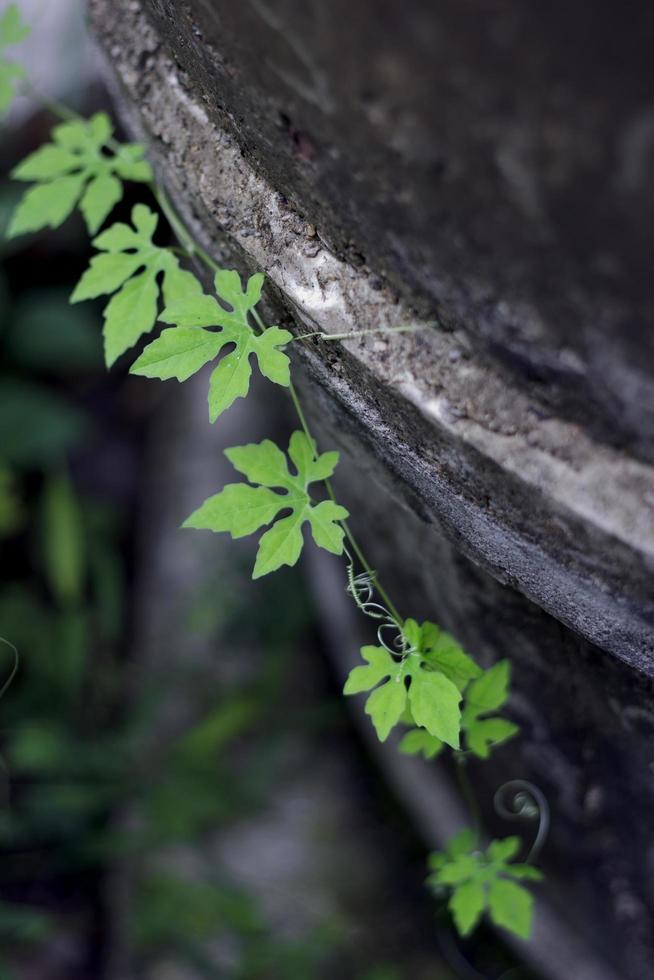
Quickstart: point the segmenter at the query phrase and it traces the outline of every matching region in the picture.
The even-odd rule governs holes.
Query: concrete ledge
[[[429,522],[434,522],[467,555],[587,639],[651,676],[654,672],[654,602],[651,585],[654,562],[654,468],[593,439],[579,425],[551,415],[553,410],[516,386],[472,348],[464,332],[426,326],[420,333],[366,338],[338,343],[305,342],[302,347],[321,383],[357,421],[367,450],[384,461],[397,492]],[[308,226],[277,191],[252,169],[232,136],[217,128],[193,93],[186,75],[166,52],[139,4],[130,0],[90,0],[94,25],[122,92],[128,123],[150,146],[152,160],[198,240],[215,255],[237,255],[242,266],[264,270],[277,289],[274,298],[281,318],[292,316],[297,334],[314,329],[335,333],[417,322],[416,314],[370,274],[340,260],[321,241],[319,228]]]

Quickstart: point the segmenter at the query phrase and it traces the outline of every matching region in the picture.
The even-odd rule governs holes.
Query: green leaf
[[[9,107],[15,95],[15,82],[25,77],[25,72],[20,64],[0,58],[0,114],[4,114]]]
[[[426,760],[430,760],[434,758],[442,751],[444,744],[441,740],[435,737],[423,729],[416,728],[406,733],[400,742],[398,748],[401,753],[409,755],[422,755]]]
[[[143,147],[128,143],[110,154],[106,148],[113,131],[106,113],[97,113],[88,120],[70,120],[53,128],[52,141],[30,155],[12,171],[12,178],[23,181],[36,181],[19,202],[8,231],[9,237],[48,226],[57,227],[70,214],[78,200],[89,231],[94,234],[123,195],[122,179],[141,181],[152,179],[149,165],[142,159]],[[0,88],[2,88],[2,76],[0,67]]]
[[[518,836],[512,836],[499,840],[493,840],[489,846],[487,853],[490,860],[503,863],[508,861],[518,853],[522,842]]]
[[[12,3],[4,11],[0,19],[0,112],[4,113],[9,106],[14,96],[14,81],[25,76],[21,65],[9,60],[6,56],[5,49],[20,43],[30,33],[30,29],[22,21],[18,6]]]
[[[531,929],[533,898],[527,890],[505,877],[541,880],[542,874],[530,865],[506,863],[519,851],[520,838],[512,837],[493,841],[485,853],[479,852],[473,832],[467,828],[447,843],[446,851],[429,855],[428,864],[433,873],[428,878],[428,884],[438,890],[450,886],[453,890],[449,903],[457,928],[461,935],[467,935],[477,923],[485,907],[489,906],[492,921],[527,939]]]
[[[488,893],[488,899],[491,920],[497,925],[505,928],[524,940],[530,939],[533,915],[533,897],[529,891],[514,882],[504,879],[498,878],[491,881]]]
[[[43,500],[43,544],[46,569],[50,587],[60,602],[64,604],[81,599],[84,570],[84,549],[82,519],[78,501],[69,479],[64,474],[52,477],[46,482]]]
[[[366,701],[365,711],[370,716],[380,741],[385,741],[393,727],[398,723],[404,709],[407,693],[403,677],[392,677],[389,681],[373,691]]]
[[[266,439],[257,444],[250,444],[225,450],[225,454],[236,470],[242,474],[252,483],[258,483],[267,487],[282,487],[290,490],[293,486],[292,479],[289,475],[285,455],[279,447],[270,440]]]
[[[157,312],[157,302],[159,290],[155,274],[147,268],[129,280],[111,299],[104,312],[105,319],[103,332],[104,338],[105,364],[109,367],[113,365],[119,356],[135,344],[142,334],[150,331],[156,322]]]
[[[519,879],[538,881],[542,881],[544,877],[541,871],[531,865],[525,864],[513,864],[503,869],[503,873],[512,877]]]
[[[449,885],[458,885],[468,880],[476,875],[479,869],[479,862],[473,854],[465,853],[457,856],[446,864],[437,874],[437,882]]]
[[[297,562],[303,546],[303,539],[301,529],[303,521],[303,511],[294,510],[293,514],[276,522],[269,530],[261,536],[252,578],[256,579],[277,569],[284,565],[292,566]]]
[[[0,49],[17,44],[26,38],[30,32],[30,28],[22,22],[20,11],[17,3],[12,3],[7,6],[0,18]]]
[[[358,666],[352,669],[348,677],[343,690],[344,695],[352,695],[370,690],[386,678],[397,672],[398,664],[384,647],[364,646],[361,650],[361,654],[367,665]]]
[[[332,476],[338,462],[339,454],[335,451],[324,453],[318,456],[316,452],[315,442],[309,440],[304,432],[298,431],[291,436],[289,447],[289,454],[298,474],[305,473],[310,482],[324,480]]]
[[[476,837],[474,831],[470,828],[464,828],[451,838],[446,845],[446,850],[447,854],[451,859],[467,853],[474,849],[476,844]]]
[[[130,373],[150,378],[170,379],[174,378],[181,382],[185,381],[199,370],[207,363],[216,357],[222,345],[221,335],[191,328],[165,329],[158,338],[147,346],[144,351],[131,367]]]
[[[480,758],[487,758],[492,747],[506,741],[518,732],[519,728],[516,724],[500,717],[480,718],[480,716],[504,704],[508,697],[508,687],[510,676],[510,663],[505,660],[496,664],[471,683],[465,693],[465,704],[462,716],[462,726],[465,731],[468,749]]]
[[[26,158],[11,171],[11,177],[16,180],[27,181],[43,181],[62,176],[77,168],[77,158],[75,154],[60,146],[52,144],[47,144],[42,146]]]
[[[292,337],[289,331],[281,329],[277,326],[270,326],[256,340],[253,351],[256,356],[260,372],[269,380],[281,386],[288,387],[290,383],[290,362],[288,356],[279,349],[289,343]]]
[[[448,906],[453,916],[458,933],[463,937],[468,936],[477,924],[486,906],[486,899],[483,885],[479,882],[472,880],[456,887],[449,901]]]
[[[164,268],[163,287],[163,300],[165,305],[182,301],[186,296],[202,294],[202,287],[198,279],[190,271],[180,268],[177,263],[171,262]]]
[[[160,289],[159,276],[163,276],[163,292],[166,299],[201,295],[201,285],[190,272],[180,269],[176,256],[169,249],[157,247],[152,240],[158,221],[158,216],[145,205],[136,205],[132,211],[133,227],[117,222],[94,239],[94,245],[101,251],[94,256],[71,296],[72,303],[116,292],[105,308],[103,329],[106,365],[110,366],[144,334],[152,330],[156,322]],[[149,377],[176,377],[180,365],[162,356],[172,345],[171,331],[164,331],[152,350],[148,347],[132,368],[132,372]]]
[[[459,736],[461,716],[459,706],[461,695],[456,686],[441,673],[418,668],[411,671],[411,684],[409,690],[409,699],[413,716],[417,725],[426,729],[429,733],[456,749],[459,749]]]
[[[463,692],[470,680],[481,675],[481,669],[463,650],[459,643],[448,633],[440,630],[436,624],[426,621],[419,625],[415,619],[406,619],[403,628],[403,634],[409,649],[415,653],[419,653],[422,659],[445,675]]]
[[[519,732],[519,726],[514,723],[500,717],[485,719],[476,719],[469,721],[465,719],[464,726],[466,733],[467,748],[480,758],[489,758],[491,747],[505,742]]]
[[[91,260],[90,266],[85,272],[76,286],[71,298],[71,304],[90,299],[113,292],[122,286],[143,263],[140,256],[132,253],[113,252],[94,256]]]
[[[207,499],[183,524],[184,528],[210,529],[216,532],[229,532],[234,539],[247,536],[274,519],[280,508],[278,495],[265,487],[252,487],[246,484],[232,484],[227,486],[219,493]]]
[[[411,679],[408,695],[408,704],[410,711],[409,724],[415,724],[426,731],[422,735],[418,732],[410,733],[402,739],[401,750],[409,754],[423,753],[426,758],[432,758],[441,750],[443,741],[458,750],[461,719],[460,705],[461,694],[457,686],[441,670],[434,670],[427,666],[429,652],[438,641],[439,633],[438,627],[431,623],[418,624],[414,619],[406,619],[402,628],[405,645],[403,655],[404,671]],[[366,668],[357,668],[352,673],[346,693],[354,693],[353,687],[359,677],[363,678]],[[462,671],[469,671],[468,658],[461,652],[462,660],[455,659],[457,664],[463,664]]]
[[[463,691],[470,681],[480,676],[482,672],[480,668],[471,657],[466,654],[461,646],[451,634],[440,631],[436,640],[427,647],[428,652],[425,657],[428,663],[437,668],[456,685],[459,690]]]
[[[508,687],[510,679],[510,664],[508,660],[504,660],[497,663],[471,684],[466,694],[466,700],[478,713],[487,712],[500,708],[508,698]]]
[[[26,192],[21,199],[12,217],[7,232],[9,238],[31,231],[35,231],[48,226],[54,229],[60,226],[72,211],[81,193],[84,179],[78,175],[70,175],[57,178],[48,183],[37,184]]]
[[[138,144],[124,144],[116,151],[116,155],[113,161],[115,172],[121,179],[137,182],[153,182],[153,175],[151,166],[143,157],[145,150],[145,146]]]
[[[339,522],[345,519],[348,515],[344,508],[329,499],[319,503],[311,508],[308,514],[312,535],[316,545],[336,555],[340,555],[343,550],[344,529]]]
[[[320,456],[315,459],[307,458],[296,474],[291,473],[285,456],[270,440],[226,450],[226,455],[237,469],[245,474],[251,482],[261,484],[256,488],[243,484],[231,484],[209,499],[187,519],[183,526],[229,532],[234,538],[246,535],[273,521],[280,511],[291,510],[290,514],[277,521],[261,537],[252,578],[258,578],[282,566],[296,564],[303,545],[302,526],[306,521],[310,524],[314,539],[319,546],[338,554],[342,552],[343,533],[337,522],[346,518],[349,512],[329,500],[315,505],[308,491],[316,467],[324,469],[325,465]],[[293,433],[289,448],[306,450],[307,437],[302,433]],[[190,328],[185,333],[195,332]]]
[[[211,375],[208,400],[209,408],[209,417],[212,424],[238,398],[245,397],[249,390],[251,371],[249,356],[253,349],[251,343],[247,341],[246,345],[238,346],[232,351],[223,357]],[[226,342],[223,334],[221,339]]]
[[[233,311],[239,314],[240,318],[245,319],[250,311],[256,306],[260,299],[265,275],[261,273],[254,274],[248,281],[244,292],[239,274],[234,270],[219,270],[215,277],[215,286],[217,294],[232,307]]]
[[[123,189],[121,181],[111,174],[103,173],[90,181],[80,203],[80,208],[85,219],[88,230],[91,234],[95,234],[113,208],[121,199],[123,195]]]
[[[287,387],[290,382],[290,361],[282,349],[292,338],[291,333],[276,326],[269,327],[259,334],[250,322],[249,316],[259,299],[264,278],[262,273],[251,277],[243,291],[240,277],[235,270],[221,270],[216,273],[214,282],[217,294],[231,309],[227,310],[212,297],[198,294],[188,294],[179,298],[173,298],[163,311],[161,319],[180,328],[220,328],[212,335],[221,339],[215,357],[229,346],[230,350],[225,353],[210,377],[208,402],[210,419],[212,423],[239,398],[247,396],[252,372],[251,357],[255,358],[261,373],[276,384]],[[289,533],[296,548],[298,535],[289,526]]]
[[[406,707],[407,695],[404,663],[393,658],[384,647],[366,646],[361,649],[361,655],[367,664],[352,668],[344,687],[344,694],[351,695],[370,690],[383,682],[366,700],[365,711],[371,717],[378,736],[381,741],[385,740],[393,727],[401,720]]]

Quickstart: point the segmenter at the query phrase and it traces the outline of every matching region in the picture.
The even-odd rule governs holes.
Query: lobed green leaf
[[[159,218],[149,207],[139,204],[132,209],[132,227],[123,223],[116,223],[96,237],[93,243],[99,250],[82,276],[71,297],[73,303],[115,293],[105,308],[103,330],[106,362],[109,367],[144,334],[152,330],[157,319],[159,295],[163,292],[164,302],[175,302],[183,298],[201,296],[201,285],[191,273],[180,268],[177,258],[170,250],[154,245],[153,238]],[[191,355],[188,338],[171,336],[175,331],[164,331],[151,350],[149,346],[132,367],[132,372],[149,377],[189,377],[194,371],[190,369],[197,359]],[[201,338],[207,349],[218,351],[213,333]],[[106,205],[106,201],[99,203],[100,210]],[[205,361],[201,361],[194,370],[199,369]],[[161,275],[164,285],[158,284]]]
[[[4,113],[9,106],[14,96],[14,82],[25,74],[21,65],[6,58],[5,49],[18,44],[25,39],[30,32],[29,27],[23,23],[18,6],[12,2],[4,11],[0,17],[0,113]]]
[[[488,900],[491,920],[497,925],[506,929],[524,940],[528,940],[531,934],[533,915],[533,897],[530,892],[515,882],[501,878],[496,878],[489,883]]]
[[[409,755],[421,755],[427,760],[431,760],[440,754],[445,744],[439,739],[429,733],[425,729],[415,728],[405,734],[399,743],[398,748],[401,753]]]
[[[208,400],[210,421],[213,422],[239,398],[246,396],[249,390],[252,372],[251,360],[254,356],[262,375],[277,384],[287,387],[290,383],[290,361],[282,349],[292,338],[291,333],[276,326],[269,327],[259,334],[250,322],[249,315],[259,300],[264,279],[263,274],[252,275],[243,291],[239,274],[234,270],[218,270],[214,282],[217,294],[231,309],[225,309],[214,297],[203,295],[186,295],[167,303],[161,317],[163,321],[179,328],[221,328],[216,334],[222,341],[216,355],[229,347],[210,376]]]
[[[485,908],[486,899],[483,885],[479,882],[471,880],[458,886],[453,892],[448,904],[449,909],[452,913],[457,930],[462,937],[469,935],[477,924]]]
[[[403,676],[395,676],[382,686],[375,689],[366,701],[365,712],[370,716],[380,741],[385,741],[392,730],[399,721],[405,706],[407,694]]]
[[[452,888],[449,904],[457,929],[462,936],[468,935],[478,922],[484,911],[488,909],[492,922],[527,940],[531,932],[533,913],[533,896],[513,879],[542,880],[541,873],[530,865],[508,863],[517,853],[521,843],[518,836],[492,841],[485,853],[479,850],[474,834],[468,829],[460,833],[447,844],[445,851],[430,855],[428,863],[432,872],[427,882],[438,890],[444,887]]]
[[[461,713],[459,707],[461,699],[460,691],[444,674],[420,668],[412,671],[409,697],[412,713],[417,725],[426,729],[429,733],[455,749],[459,749],[459,735],[461,724]]]
[[[8,239],[46,227],[54,229],[60,226],[72,211],[80,196],[84,181],[81,175],[60,176],[47,184],[37,184],[24,194],[13,214],[7,232]]]
[[[348,511],[331,501],[313,502],[308,489],[314,471],[311,465],[318,461],[305,458],[298,474],[291,474],[285,455],[268,439],[260,443],[231,448],[225,452],[232,464],[252,482],[260,485],[256,488],[243,484],[233,484],[205,502],[186,522],[184,526],[231,532],[233,537],[252,533],[260,527],[273,521],[283,510],[291,513],[278,520],[261,536],[252,578],[258,578],[282,566],[296,564],[303,546],[302,526],[308,521],[316,545],[339,555],[343,547],[343,531],[338,522],[348,517]],[[305,436],[294,432],[289,447],[302,447]],[[198,333],[194,328],[188,328],[187,334]]]
[[[52,131],[53,142],[44,145],[21,162],[11,173],[16,180],[37,182],[24,195],[18,205],[9,228],[9,235],[13,236],[45,227],[58,227],[78,203],[90,234],[96,232],[123,195],[122,181],[126,179],[142,181],[151,179],[151,168],[143,158],[143,147],[133,144],[123,145],[116,153],[108,154],[107,145],[112,135],[111,123],[106,113],[97,113],[88,120],[70,120],[55,126]],[[2,81],[0,64],[0,89]]]

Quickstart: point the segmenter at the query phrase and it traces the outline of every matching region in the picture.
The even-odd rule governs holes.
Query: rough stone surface
[[[623,19],[613,3],[603,2],[585,15],[562,4],[429,4],[358,4],[242,3],[89,0],[96,31],[111,65],[129,126],[149,142],[153,161],[194,234],[216,257],[268,272],[270,308],[298,334],[314,329],[331,333],[418,321],[426,328],[415,333],[296,344],[308,376],[307,399],[316,418],[356,464],[346,488],[359,522],[367,513],[373,552],[412,614],[438,619],[483,660],[508,655],[515,661],[515,712],[526,738],[502,751],[488,771],[489,787],[507,776],[528,775],[547,789],[554,811],[548,897],[594,957],[627,980],[653,976],[651,852],[646,816],[652,807],[654,632],[654,475],[651,465],[654,416],[649,278],[653,201],[646,177],[654,148],[647,26],[653,15],[641,2]],[[594,976],[580,961],[574,970],[550,968],[551,977]]]
[[[556,392],[557,412],[564,402],[609,439],[628,438],[651,458],[654,429],[654,344],[650,257],[654,247],[654,191],[650,177],[654,156],[654,79],[650,61],[654,12],[646,0],[632,4],[626,18],[616,0],[573,6],[560,0],[550,4],[448,0],[435,6],[431,0],[320,3],[301,0],[250,0],[242,3],[168,0],[144,0],[178,64],[192,73],[194,90],[211,119],[235,135],[244,153],[338,252],[388,280],[409,299],[450,326],[463,326],[480,346],[507,365],[512,375],[545,394]]]

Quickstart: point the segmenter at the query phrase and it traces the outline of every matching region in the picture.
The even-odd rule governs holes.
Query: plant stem
[[[194,240],[163,190],[153,185],[152,190],[156,200],[183,248],[191,255],[195,255],[213,271],[218,271],[220,267]],[[373,570],[346,521],[339,521],[354,553],[368,576],[374,576]],[[300,425],[311,444],[316,445],[295,387],[292,380],[289,385],[289,391]],[[379,580],[375,576],[374,583],[380,597],[400,629],[403,621],[395,605]],[[262,333],[265,329],[265,325],[257,309],[252,309],[252,316],[258,328]],[[335,503],[336,500],[330,479],[324,481],[330,499]],[[415,329],[413,326],[393,329]]]
[[[423,325],[401,325],[399,326],[373,328],[364,330],[333,334],[319,331],[301,335],[293,338],[292,342],[302,341],[316,337],[326,341],[340,340],[357,338],[362,336],[378,334],[406,332],[416,332],[423,329]],[[430,326],[430,324],[425,324],[424,327]]]
[[[456,770],[457,780],[470,814],[475,840],[475,844],[479,847],[481,834],[481,816],[476,796],[466,768],[467,764],[467,760],[465,755],[461,753],[455,753]]]

